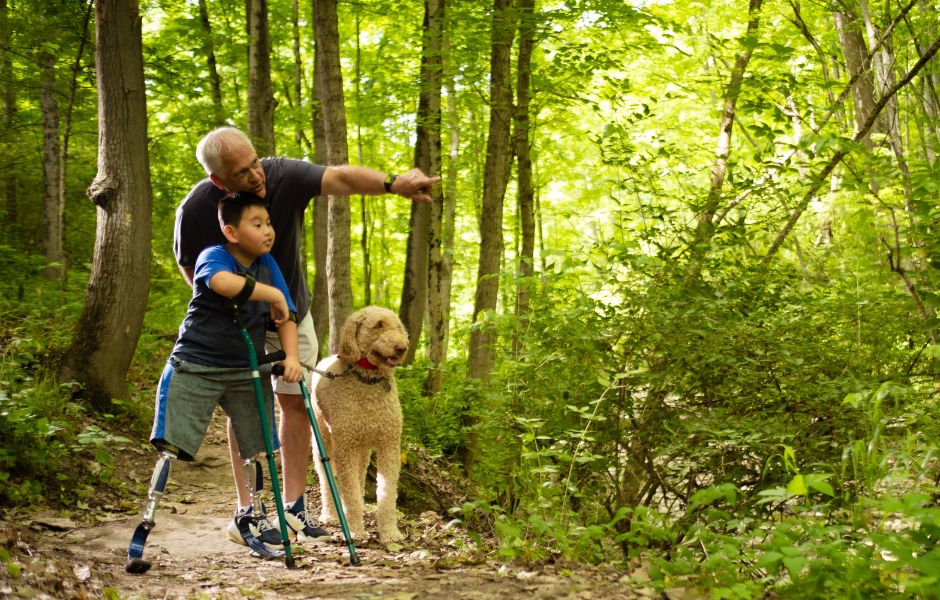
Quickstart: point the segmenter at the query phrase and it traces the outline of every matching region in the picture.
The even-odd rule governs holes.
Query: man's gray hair
[[[199,143],[196,150],[197,158],[209,176],[214,174],[218,177],[227,177],[222,162],[222,157],[246,145],[253,149],[253,145],[245,133],[235,127],[223,126],[208,133]]]

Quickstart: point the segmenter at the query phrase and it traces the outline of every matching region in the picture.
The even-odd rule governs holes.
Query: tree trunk
[[[7,0],[0,0],[0,54],[0,82],[3,86],[3,113],[2,117],[4,129],[7,133],[11,129],[16,108],[12,63],[8,49],[11,41],[11,29],[9,25],[9,10]],[[18,222],[16,183],[18,168],[12,167],[3,174],[2,190],[7,222]],[[18,236],[14,229],[5,243],[13,245]]]
[[[911,212],[910,198],[912,191],[909,168],[905,156],[901,134],[899,101],[896,95],[891,97],[884,109],[883,122],[894,154],[903,177],[908,203],[907,209]],[[880,97],[895,84],[896,79],[894,73],[895,60],[892,45],[892,36],[889,32],[880,48],[873,58],[877,80],[877,89]],[[860,0],[864,23],[871,48],[875,48],[880,35],[875,29],[871,19],[866,0]]]
[[[81,61],[88,36],[88,25],[93,7],[93,2],[89,1],[86,8],[82,29],[82,33],[75,61],[72,66],[69,87],[69,95],[63,122],[62,142],[60,158],[58,215],[60,240],[59,244],[61,269],[61,284],[63,290],[67,283],[67,255],[65,245],[65,198],[68,152],[71,130],[71,120],[77,84],[77,75],[81,68]]]
[[[530,278],[533,274],[535,231],[534,206],[534,193],[532,181],[532,164],[530,154],[530,141],[529,137],[530,121],[529,109],[530,105],[530,79],[531,57],[534,41],[534,0],[518,0],[519,18],[519,48],[516,91],[517,99],[514,120],[514,148],[517,159],[517,187],[519,220],[521,231],[521,253],[518,266],[518,275],[523,278]],[[524,332],[527,328],[530,297],[529,283],[522,283],[518,286],[516,306],[516,315],[519,321],[520,332]],[[513,342],[514,355],[520,349],[517,335]]]
[[[328,197],[319,196],[314,199],[313,237],[315,272],[311,309],[315,330],[321,350],[327,339],[329,310],[326,262],[328,243],[328,228],[329,212]],[[328,165],[326,140],[324,128],[322,104],[318,84],[319,77],[315,57],[313,75],[313,89],[311,126],[314,140],[314,162],[319,165]]]
[[[446,359],[448,352],[451,309],[451,295],[454,265],[454,248],[457,184],[459,160],[459,122],[457,108],[456,88],[453,76],[453,70],[445,71],[448,83],[447,109],[449,134],[449,157],[444,204],[444,229],[443,238],[444,252],[442,257],[441,294],[442,309],[444,316],[443,355]],[[445,48],[448,38],[444,37]],[[445,49],[445,57],[450,55]]]
[[[851,13],[833,12],[835,23],[847,70],[847,74],[850,79],[860,72],[862,73],[852,86],[854,113],[857,129],[861,128],[871,113],[875,104],[874,95],[874,86],[870,73],[865,67],[868,52],[865,40],[860,31],[860,24],[856,16]],[[872,144],[869,132],[859,141],[871,150]],[[877,122],[870,131],[876,132],[880,131]]]
[[[214,119],[216,127],[224,124],[224,113],[221,94],[220,79],[217,69],[216,57],[214,51],[214,43],[212,37],[212,30],[209,18],[206,0],[198,0],[201,25],[206,39],[204,48],[207,56],[207,62],[210,78],[210,91],[215,112]]]
[[[510,83],[512,35],[511,0],[494,0],[492,39],[490,101],[490,118],[483,178],[482,204],[480,222],[480,254],[473,313],[473,323],[483,318],[483,312],[496,310],[499,280],[498,273],[504,245],[502,232],[503,200],[511,168],[510,125],[512,118],[512,95]],[[489,380],[495,357],[495,336],[491,325],[483,325],[472,328],[469,346],[467,379],[480,381],[485,385]],[[464,426],[468,428],[467,440],[459,452],[463,467],[469,475],[478,450],[479,434],[473,429],[478,419],[471,413],[465,413],[462,418]]]
[[[425,311],[428,300],[428,259],[431,207],[429,203],[421,202],[412,202],[411,207],[406,259],[399,312],[399,316],[409,335],[409,349],[402,361],[402,365],[412,364],[421,335]],[[419,102],[416,118],[416,140],[413,164],[426,174],[430,172],[429,126],[430,116],[431,71],[430,62],[430,44],[431,34],[428,2],[425,3],[420,80],[421,84]]]
[[[140,15],[137,2],[98,0],[95,4],[99,144],[98,149],[98,173],[87,194],[97,207],[97,228],[93,263],[84,304],[59,375],[60,381],[78,381],[84,384],[85,393],[95,410],[108,411],[112,398],[127,398],[126,373],[134,354],[142,326],[150,285],[152,195],[147,144],[147,123]]]
[[[249,81],[248,88],[247,133],[252,140],[259,157],[276,155],[274,127],[274,113],[276,105],[271,78],[270,55],[271,47],[268,24],[268,0],[246,0],[250,7],[249,18],[249,33],[251,42],[249,52],[248,71]]]
[[[427,304],[428,309],[429,354],[432,364],[425,386],[426,393],[432,397],[443,388],[443,371],[441,365],[446,359],[446,348],[444,343],[446,314],[443,299],[442,283],[444,274],[443,225],[445,208],[443,186],[439,182],[431,190],[430,222],[428,256]],[[428,16],[428,69],[429,79],[428,128],[430,176],[440,174],[442,165],[441,124],[442,61],[441,47],[446,5],[445,0],[428,0],[425,5]]]
[[[743,48],[739,53],[732,68],[719,125],[719,133],[709,192],[704,210],[700,214],[693,244],[693,274],[698,272],[698,262],[706,252],[705,247],[711,237],[714,227],[712,221],[721,200],[721,194],[731,148],[731,142],[737,102],[744,76],[755,46],[762,0],[750,0],[749,9],[749,20],[746,31],[742,39]]]
[[[366,196],[360,196],[361,220],[362,229],[360,242],[362,254],[363,268],[363,284],[364,306],[372,305],[371,282],[370,247],[370,219]],[[362,113],[361,106],[361,57],[360,34],[360,17],[357,11],[356,22],[355,94],[356,118],[356,141],[358,165],[363,167],[363,158],[361,128]]]
[[[294,96],[295,120],[296,124],[295,131],[295,141],[299,149],[302,150],[302,141],[304,137],[301,115],[302,103],[302,64],[300,48],[299,7],[298,0],[292,0],[292,47],[294,59],[294,88],[293,92]]]
[[[54,263],[59,266],[46,266],[42,271],[46,279],[54,279],[60,276],[60,241],[58,212],[59,196],[59,161],[60,157],[58,105],[56,93],[55,60],[51,55],[45,54],[40,59],[42,70],[40,85],[40,102],[43,126],[43,193],[42,224],[42,243],[44,256],[49,263]]]
[[[348,163],[348,148],[342,75],[340,59],[336,0],[315,0],[316,54],[319,89],[324,115],[324,128],[327,150],[328,165],[344,165]],[[327,269],[329,304],[329,354],[336,354],[339,349],[339,336],[345,320],[352,311],[352,299],[350,257],[351,244],[350,237],[351,217],[348,197],[330,196],[328,214]]]

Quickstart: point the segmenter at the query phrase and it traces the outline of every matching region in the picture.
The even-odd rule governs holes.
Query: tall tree
[[[292,23],[292,48],[294,60],[294,83],[293,90],[295,114],[295,143],[300,149],[304,134],[300,116],[302,108],[302,78],[303,72],[300,48],[299,5],[298,0],[292,0],[292,7],[291,15]]]
[[[82,310],[60,370],[60,381],[81,381],[92,404],[98,410],[108,410],[112,398],[127,398],[126,375],[141,331],[150,285],[152,193],[147,143],[147,120],[140,16],[138,2],[98,0],[95,4],[99,144],[98,149],[98,173],[87,194],[97,207],[97,226],[93,265]]]
[[[713,221],[717,209],[722,198],[722,190],[729,162],[733,129],[736,113],[736,107],[745,73],[756,46],[762,0],[750,0],[748,14],[749,18],[747,27],[741,42],[742,47],[734,62],[725,95],[725,100],[720,119],[717,143],[709,190],[704,209],[699,216],[693,244],[693,275],[698,272],[698,260],[707,252],[705,247],[713,232],[715,225]]]
[[[16,110],[16,98],[13,80],[14,75],[12,67],[11,50],[12,32],[9,22],[9,13],[8,0],[0,0],[0,54],[0,82],[3,86],[2,100],[3,104],[2,120],[5,134],[9,136]],[[4,205],[7,219],[16,223],[18,215],[16,183],[18,170],[12,167],[4,171],[1,186],[2,186]],[[11,242],[17,238],[15,233],[7,243]]]
[[[78,74],[81,69],[82,59],[88,36],[88,26],[93,5],[93,1],[89,0],[86,7],[84,16],[79,44],[75,60],[72,65],[67,104],[63,120],[62,137],[59,165],[59,173],[58,226],[62,285],[64,287],[67,281],[67,256],[65,244],[65,203],[66,181],[68,158],[68,150],[71,134],[71,125],[77,85]]]
[[[224,113],[221,92],[221,84],[220,77],[218,73],[211,23],[209,19],[207,0],[199,0],[198,4],[200,16],[200,21],[205,37],[204,50],[206,54],[210,81],[210,91],[215,112],[214,117],[214,122],[217,127],[224,123]]]
[[[441,29],[446,29],[443,33],[443,50],[446,68],[441,72],[448,88],[447,101],[447,108],[449,139],[447,174],[445,178],[443,250],[441,272],[441,300],[444,317],[444,330],[442,354],[446,358],[448,351],[450,325],[452,285],[454,266],[454,248],[456,205],[460,139],[456,89],[453,67],[455,59],[450,57],[449,46],[449,28],[444,24]]]
[[[833,13],[834,20],[849,77],[852,82],[852,94],[855,120],[858,130],[863,127],[875,104],[874,93],[874,86],[868,63],[868,52],[865,40],[861,32],[861,25],[857,17],[853,13],[846,11],[837,11]],[[860,141],[868,148],[872,147],[870,133],[866,132]],[[871,129],[872,133],[881,131],[877,120]]]
[[[443,371],[441,365],[446,359],[446,348],[445,343],[447,314],[445,310],[443,290],[444,268],[443,230],[445,207],[443,185],[439,182],[431,190],[427,296],[428,313],[429,353],[432,365],[425,387],[430,396],[438,392],[443,388]],[[429,81],[428,123],[429,175],[440,175],[442,163],[441,132],[442,64],[442,39],[446,7],[445,0],[428,0],[425,5],[428,18],[428,69]]]
[[[513,139],[514,151],[517,158],[517,190],[518,210],[521,232],[521,255],[519,256],[518,275],[523,278],[530,278],[533,274],[535,235],[534,193],[532,178],[532,163],[530,153],[530,99],[531,57],[534,44],[534,0],[519,0],[517,4],[519,11],[519,51],[517,64],[516,105],[514,117],[514,134]],[[520,321],[520,329],[525,331],[530,299],[530,288],[528,283],[521,283],[518,288],[516,307],[516,314]],[[513,344],[518,347],[515,339]]]
[[[58,212],[59,198],[59,159],[59,128],[58,105],[56,92],[55,59],[51,54],[43,52],[39,61],[41,66],[40,99],[43,127],[43,195],[42,218],[42,243],[44,256],[49,263],[54,263],[59,265],[45,267],[43,273],[47,279],[57,278],[60,273],[60,241]]]
[[[327,263],[329,209],[329,199],[324,196],[314,197],[313,226],[313,238],[315,271],[311,311],[314,321],[315,330],[321,350],[326,341],[329,319]],[[316,66],[316,43],[313,74],[311,126],[314,140],[314,162],[319,165],[328,165],[326,139],[324,127],[323,110],[319,89],[319,72]]]
[[[360,241],[363,260],[363,283],[364,305],[372,305],[371,282],[370,239],[370,217],[366,197],[360,195],[361,222],[362,228]],[[356,48],[355,67],[355,98],[356,120],[356,148],[359,167],[363,165],[362,129],[361,80],[361,49],[360,16],[357,10],[355,21]]]
[[[259,156],[275,156],[276,150],[274,128],[274,115],[276,104],[273,94],[270,59],[271,46],[268,22],[268,0],[245,0],[250,9],[248,17],[250,42],[248,66],[249,71],[247,121],[247,133],[252,140]]]
[[[494,0],[492,27],[491,73],[489,102],[490,116],[483,177],[483,186],[480,222],[480,253],[473,312],[473,327],[470,338],[467,377],[488,384],[495,357],[495,337],[492,325],[485,323],[477,325],[485,311],[492,311],[496,308],[499,286],[498,273],[504,245],[502,230],[503,212],[503,200],[511,169],[511,144],[510,125],[512,120],[511,51],[514,34],[510,0]],[[479,433],[473,429],[478,419],[468,411],[463,416],[464,426],[468,428],[467,439],[459,452],[463,468],[470,474],[479,443]]]
[[[314,0],[316,38],[317,82],[324,113],[324,130],[327,149],[327,161],[329,165],[344,165],[348,163],[348,147],[345,109],[339,47],[337,5],[336,0]],[[339,339],[343,323],[352,310],[352,298],[350,256],[351,244],[350,235],[351,217],[348,197],[329,196],[328,232],[326,264],[329,304],[329,353],[334,354],[339,351]]]
[[[408,365],[413,362],[416,349],[420,341],[425,311],[427,306],[428,280],[428,239],[432,206],[424,202],[414,202],[411,206],[407,251],[399,312],[399,317],[409,334],[409,349],[401,364]],[[429,131],[430,109],[430,20],[428,2],[425,6],[422,36],[422,52],[420,72],[420,92],[416,123],[416,140],[414,152],[414,164],[425,173],[430,173],[430,135]]]

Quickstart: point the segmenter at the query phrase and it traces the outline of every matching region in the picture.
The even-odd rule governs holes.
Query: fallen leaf
[[[392,553],[396,553],[401,551],[404,547],[405,546],[395,543],[389,543],[386,547],[387,551]]]
[[[75,575],[78,580],[83,582],[88,580],[91,576],[91,570],[89,565],[78,565],[72,569]]]

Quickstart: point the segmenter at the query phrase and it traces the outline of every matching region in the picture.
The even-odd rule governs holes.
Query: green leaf
[[[22,566],[11,562],[7,562],[7,571],[9,575],[12,579],[17,579],[22,568]]]
[[[610,381],[602,377],[598,377],[597,382],[601,385],[605,387],[610,387],[611,383]]]
[[[796,495],[807,495],[808,490],[804,476],[798,473],[788,484],[786,490],[788,493]]]
[[[784,555],[778,552],[766,552],[755,564],[755,568],[764,568],[770,570],[775,570],[776,566],[784,557]]]

